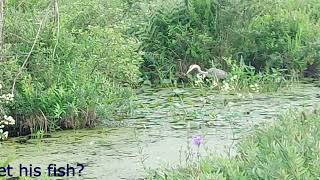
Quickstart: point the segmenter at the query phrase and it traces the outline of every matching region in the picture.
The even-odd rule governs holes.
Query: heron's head
[[[186,74],[190,73],[193,69],[197,69],[199,71],[200,70],[200,66],[196,64],[192,64],[192,66],[191,64]]]

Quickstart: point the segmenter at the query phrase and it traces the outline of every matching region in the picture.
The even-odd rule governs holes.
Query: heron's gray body
[[[226,79],[227,76],[227,72],[224,71],[216,68],[211,68],[207,70],[208,74],[206,76],[210,78],[225,79]]]
[[[222,80],[227,78],[227,72],[224,71],[216,68],[211,68],[206,71],[202,71],[199,65],[195,64],[194,64],[190,66],[189,69],[186,74],[187,74],[193,70],[194,69],[196,69],[200,75],[202,75],[204,77],[213,78],[222,79]]]

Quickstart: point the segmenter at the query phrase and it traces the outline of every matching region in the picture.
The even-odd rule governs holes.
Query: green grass
[[[238,144],[238,151],[236,155],[228,158],[224,157],[208,157],[203,159],[198,163],[190,163],[187,167],[183,167],[176,169],[170,168],[157,170],[151,173],[148,179],[238,179],[319,179],[320,175],[320,133],[319,129],[320,125],[320,114],[319,110],[298,112],[295,110],[291,110],[269,125],[264,125],[257,129]]]

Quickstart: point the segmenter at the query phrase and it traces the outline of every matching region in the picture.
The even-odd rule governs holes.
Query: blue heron
[[[202,71],[199,65],[195,64],[194,64],[190,66],[189,69],[186,74],[190,73],[190,72],[195,69],[199,72],[197,73],[201,75],[205,78],[206,77],[211,78],[222,79],[220,80],[226,79],[227,75],[227,72],[224,71],[216,68],[211,68],[206,71]]]

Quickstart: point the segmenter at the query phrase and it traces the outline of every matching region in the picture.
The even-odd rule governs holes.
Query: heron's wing
[[[208,72],[208,76],[220,78],[218,79],[225,79],[227,74],[225,71],[215,68],[211,68],[206,72]]]

